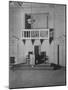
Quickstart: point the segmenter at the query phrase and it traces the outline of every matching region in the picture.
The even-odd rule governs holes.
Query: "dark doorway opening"
[[[34,50],[35,56],[35,64],[38,64],[39,58],[39,46],[34,46]]]

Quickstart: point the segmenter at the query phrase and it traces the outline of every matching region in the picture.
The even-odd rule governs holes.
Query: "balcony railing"
[[[49,29],[23,29],[22,32],[22,39],[49,39]]]

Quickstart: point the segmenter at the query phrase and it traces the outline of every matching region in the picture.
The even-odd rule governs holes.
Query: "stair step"
[[[53,70],[53,67],[47,67],[45,68],[15,68],[12,70]]]
[[[33,65],[25,64],[15,64],[12,66],[18,67],[22,67],[20,66],[25,67],[31,67]],[[48,63],[46,64],[40,64],[35,65],[33,66],[37,67],[35,66],[40,67],[50,66],[50,64]]]
[[[24,65],[20,64],[22,65],[15,65],[12,67],[11,68],[11,69],[16,70],[52,70],[53,68],[54,67],[50,67],[50,64],[46,64],[42,65],[44,64],[40,65],[36,65],[34,66],[28,65]]]

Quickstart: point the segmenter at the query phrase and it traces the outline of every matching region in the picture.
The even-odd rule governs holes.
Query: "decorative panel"
[[[48,31],[40,31],[40,37],[48,37]]]
[[[39,37],[39,31],[31,31],[31,37],[36,37],[34,38]]]

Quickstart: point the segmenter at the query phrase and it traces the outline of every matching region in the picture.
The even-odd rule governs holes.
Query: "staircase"
[[[32,66],[31,65],[21,64],[16,64],[18,65],[14,65],[9,68],[12,70],[53,70],[53,67],[50,66],[50,64],[40,64]]]

